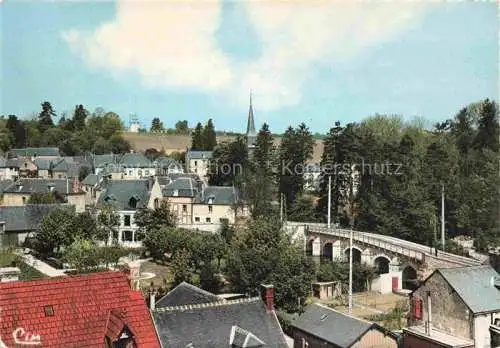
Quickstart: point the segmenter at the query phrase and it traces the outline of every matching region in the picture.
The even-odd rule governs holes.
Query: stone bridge
[[[411,288],[415,280],[423,280],[437,268],[448,268],[481,265],[480,261],[434,249],[427,246],[388,236],[365,232],[353,231],[353,262],[366,264],[377,268],[380,275],[393,275],[391,281],[395,282],[394,278],[398,278],[398,288]],[[310,255],[326,258],[333,260],[348,261],[350,253],[350,230],[337,228],[328,228],[326,224],[286,222],[286,228],[292,235],[294,239],[301,239],[304,244],[304,250]],[[397,284],[391,284],[393,289]]]

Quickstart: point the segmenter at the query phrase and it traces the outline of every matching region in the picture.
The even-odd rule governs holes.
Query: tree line
[[[253,152],[249,155],[245,137],[239,136],[235,140],[215,146],[209,183],[216,185],[234,185],[243,192],[249,204],[253,217],[274,215],[278,217],[280,205],[284,205],[285,219],[299,221],[326,221],[328,210],[328,181],[331,180],[332,200],[331,215],[333,221],[344,227],[352,226],[356,229],[389,235],[435,247],[439,238],[441,191],[444,186],[445,204],[446,236],[451,237],[463,234],[474,237],[479,250],[485,251],[489,245],[499,245],[500,234],[499,177],[499,127],[497,102],[484,100],[464,107],[455,116],[428,129],[420,119],[405,123],[400,116],[376,115],[357,123],[342,124],[336,121],[323,141],[324,149],[320,165],[322,170],[319,191],[311,194],[304,190],[303,168],[312,156],[314,145],[313,136],[304,123],[288,128],[283,135],[279,146],[274,145],[274,138],[267,124],[263,125],[258,134]],[[228,165],[236,170],[224,171],[221,165]]]
[[[15,115],[0,116],[0,149],[5,152],[12,148],[37,147],[58,147],[61,153],[68,156],[80,155],[90,152],[97,154],[111,153],[125,153],[130,151],[132,145],[122,137],[123,126],[118,115],[113,112],[107,112],[101,108],[97,108],[92,114],[82,105],[76,105],[72,115],[61,114],[57,124],[53,121],[58,116],[51,102],[46,101],[41,104],[41,111],[31,119],[22,119]]]

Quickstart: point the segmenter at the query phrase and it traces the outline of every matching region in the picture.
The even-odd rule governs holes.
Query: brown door
[[[398,279],[399,281],[398,277],[392,277],[392,289],[393,291],[398,289],[398,282],[399,284]]]

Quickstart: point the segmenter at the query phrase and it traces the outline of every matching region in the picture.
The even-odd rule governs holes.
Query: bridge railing
[[[368,236],[361,232],[357,231],[353,231],[353,240],[389,251],[415,259],[421,261],[425,261],[425,253],[414,249],[392,243]],[[324,234],[328,234],[344,238],[350,238],[351,230],[341,229],[333,229],[322,226],[308,226],[307,229],[310,230],[310,227],[313,227],[312,232],[318,232]]]

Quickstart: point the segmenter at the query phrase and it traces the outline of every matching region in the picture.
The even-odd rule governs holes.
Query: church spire
[[[252,91],[250,91],[250,100],[248,118],[246,135],[249,136],[249,135],[252,136],[256,135],[255,124],[253,111],[252,100]]]

